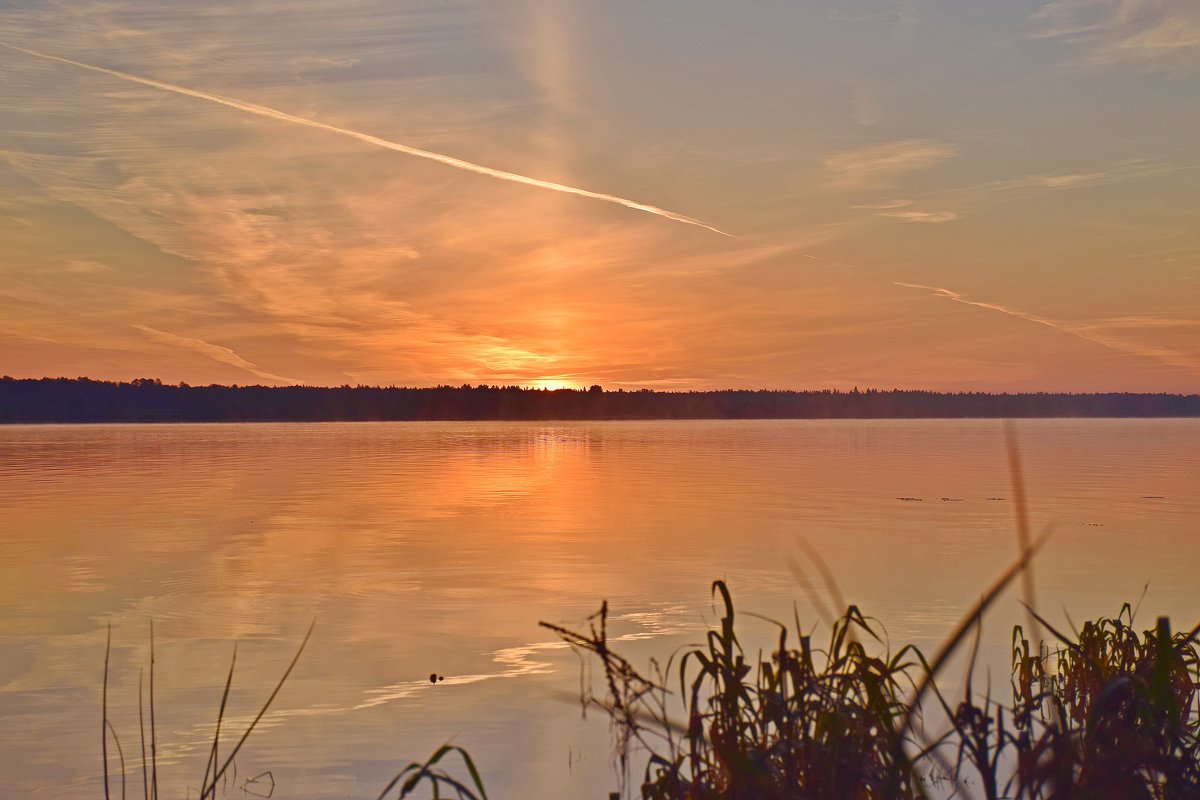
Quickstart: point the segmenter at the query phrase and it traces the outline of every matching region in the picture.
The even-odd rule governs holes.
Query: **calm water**
[[[99,705],[105,626],[112,625],[111,714],[132,765],[137,744],[137,686],[154,620],[159,764],[164,797],[194,796],[233,643],[239,648],[232,707],[235,727],[264,700],[312,618],[318,621],[309,649],[243,756],[227,795],[239,798],[244,777],[271,769],[281,798],[374,797],[394,771],[451,738],[475,753],[494,797],[602,797],[613,787],[605,724],[578,713],[579,661],[536,624],[540,620],[579,622],[607,597],[634,661],[669,654],[714,618],[707,591],[712,578],[727,577],[741,608],[790,619],[793,601],[805,625],[818,619],[787,563],[807,563],[794,538],[804,535],[833,567],[847,597],[883,621],[892,637],[932,645],[1015,554],[1009,484],[1000,425],[992,421],[776,421],[540,424],[386,424],[4,427],[0,437],[0,781],[10,795],[58,797],[78,786],[99,797]],[[1150,584],[1141,614],[1170,614],[1181,626],[1199,619],[1200,420],[1044,420],[1019,424],[1034,526],[1054,525],[1056,534],[1038,562],[1039,605],[1054,619],[1109,612]],[[998,610],[985,633],[994,655],[1004,653],[1012,603]]]

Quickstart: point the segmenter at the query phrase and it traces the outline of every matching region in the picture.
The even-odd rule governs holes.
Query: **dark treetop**
[[[586,390],[550,390],[489,386],[441,386],[436,388],[219,386],[166,385],[149,378],[120,384],[81,378],[16,379],[0,377],[0,423],[312,421],[658,419],[883,418],[1122,417],[1200,417],[1200,395],[1112,393],[1094,394],[1029,393],[1025,394],[950,393],[908,390],[822,391],[727,390],[690,392],[604,391],[598,385]]]

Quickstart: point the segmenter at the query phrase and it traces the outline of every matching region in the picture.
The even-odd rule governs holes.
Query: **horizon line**
[[[1080,397],[1115,395],[1156,396],[1200,398],[1200,391],[1191,392],[1119,389],[1097,390],[1033,390],[1001,391],[978,389],[944,389],[861,386],[856,385],[849,389],[834,387],[799,389],[795,388],[735,387],[700,389],[658,389],[650,387],[626,388],[606,388],[598,383],[587,385],[552,387],[515,383],[473,383],[417,385],[377,384],[332,385],[297,383],[279,385],[223,383],[194,384],[184,381],[169,383],[157,378],[141,377],[127,380],[63,376],[19,377],[0,374],[0,383],[60,381],[83,382],[136,387],[150,386],[174,389],[199,389],[216,388],[241,390],[254,388],[275,390],[298,389],[338,391],[380,390],[385,391],[486,391],[515,390],[531,392],[561,392],[611,394],[649,393],[671,395],[738,393],[823,394],[859,395],[893,393],[913,393],[940,395],[976,395],[1002,397],[1050,395]]]

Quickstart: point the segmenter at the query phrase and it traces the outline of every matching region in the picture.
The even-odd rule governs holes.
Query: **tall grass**
[[[570,644],[601,659],[607,694],[597,702],[612,716],[623,758],[627,759],[635,742],[648,756],[640,791],[643,798],[795,798],[794,790],[801,786],[814,797],[913,797],[909,765],[895,733],[906,712],[905,694],[912,691],[922,662],[916,648],[904,647],[894,654],[873,655],[864,640],[884,645],[872,624],[853,606],[835,623],[823,648],[814,644],[808,635],[799,635],[795,648],[788,645],[789,628],[779,624],[778,645],[769,658],[748,662],[736,633],[734,604],[724,583],[716,582],[713,591],[720,595],[724,611],[719,629],[708,631],[705,647],[694,648],[646,678],[608,647],[604,607],[585,633],[543,623]],[[669,716],[673,698],[680,698],[686,718],[676,721]],[[677,695],[667,684],[677,682]]]
[[[458,747],[443,744],[425,762],[413,762],[397,773],[378,796],[383,800],[394,790],[398,798],[408,797],[422,787],[428,787],[436,799],[449,790],[461,800],[489,800],[482,779],[469,753]],[[219,794],[228,795],[228,776],[236,773],[236,758],[276,698],[299,661],[315,627],[315,619],[306,632],[295,654],[270,694],[225,757],[221,758],[221,734],[235,671],[237,651],[235,647],[219,704],[213,736],[200,786],[199,800],[214,800]],[[154,681],[153,626],[151,629],[149,710],[151,722],[151,744],[149,764],[146,754],[141,673],[138,684],[138,714],[141,743],[141,764],[143,800],[158,800],[159,791],[156,753]],[[125,800],[127,768],[119,738],[108,716],[108,685],[111,648],[111,625],[106,636],[101,707],[103,786],[105,800],[111,800],[110,758],[108,748],[109,738],[113,740],[119,755],[121,798]],[[239,794],[245,797],[273,797],[275,786],[273,773],[265,772],[243,780]],[[448,756],[458,756],[469,777],[463,779],[443,769],[440,763]],[[269,788],[265,794],[256,791],[258,784],[265,784]]]
[[[1200,627],[1174,633],[1167,618],[1139,630],[1135,609],[1126,603],[1115,616],[1086,622],[1078,631],[1061,632],[1030,608],[1029,615],[1053,639],[1030,638],[1021,624],[1012,629],[1010,693],[1003,699],[975,691],[972,680],[980,618],[995,597],[1019,572],[1011,568],[986,592],[931,660],[912,644],[891,652],[879,626],[850,604],[819,643],[795,620],[792,626],[777,623],[777,641],[769,654],[749,658],[739,639],[735,604],[723,581],[712,584],[721,609],[720,624],[708,631],[703,644],[642,671],[609,645],[607,602],[582,630],[541,623],[573,647],[598,660],[603,674],[603,695],[584,698],[610,716],[623,773],[634,757],[643,759],[640,782],[632,790],[644,800],[913,800],[933,795],[1034,800],[1187,800],[1200,797],[1200,649],[1196,642]],[[483,779],[467,751],[445,744],[424,762],[413,762],[395,775],[378,796],[405,798],[426,787],[437,797],[487,800]],[[221,735],[236,663],[236,649],[224,684],[199,799],[216,798],[237,756],[286,683],[312,633],[311,625],[290,663],[252,721],[223,753]],[[119,738],[107,714],[111,632],[106,640],[101,724],[105,798],[111,800],[109,740],[113,741],[120,764],[120,797],[126,798],[126,762]],[[965,686],[956,701],[943,694],[936,679],[950,658],[975,631]],[[141,723],[142,800],[159,797],[153,721],[149,760]],[[929,718],[945,725],[942,734],[928,735]],[[461,769],[448,772],[443,762],[457,756]],[[154,720],[154,692],[149,693],[150,720]],[[139,724],[144,719],[139,675]]]
[[[738,639],[734,604],[723,581],[712,586],[722,606],[721,624],[708,632],[704,644],[642,674],[608,645],[606,604],[582,631],[543,623],[573,647],[597,659],[603,671],[604,696],[584,698],[610,716],[623,765],[636,753],[645,758],[637,793],[646,800],[780,800],[784,798],[902,800],[952,793],[961,797],[1008,798],[1179,799],[1200,797],[1200,721],[1196,692],[1200,669],[1197,630],[1173,634],[1165,617],[1141,631],[1127,603],[1116,616],[1086,622],[1079,631],[1065,634],[1031,612],[1056,641],[1030,640],[1020,624],[1013,631],[1011,695],[1002,699],[975,691],[969,676],[960,699],[953,701],[938,688],[937,674],[971,625],[960,626],[932,662],[911,644],[891,653],[876,626],[852,605],[834,623],[821,648],[796,623],[793,631],[780,623],[777,644],[769,655],[749,660]],[[926,734],[926,717],[946,723],[946,731],[932,738]],[[973,670],[976,651],[967,652]]]
[[[601,695],[584,697],[611,718],[623,774],[634,758],[640,759],[641,778],[624,793],[650,800],[910,800],[939,796],[1057,800],[1190,800],[1200,797],[1200,648],[1196,642],[1200,627],[1174,633],[1167,618],[1141,630],[1128,602],[1116,615],[1086,622],[1076,631],[1062,632],[1030,609],[1030,615],[1053,639],[1031,639],[1022,624],[1013,628],[1010,689],[1002,699],[974,689],[972,675],[979,640],[977,623],[996,592],[1017,575],[1010,569],[970,612],[931,661],[913,644],[891,651],[879,626],[851,604],[819,642],[795,620],[791,626],[779,623],[772,651],[749,658],[740,641],[734,600],[723,581],[712,584],[722,615],[700,645],[642,671],[609,645],[607,603],[579,630],[542,623],[574,648],[599,661],[603,678]],[[435,797],[487,800],[484,782],[468,751],[444,744],[427,761],[410,763],[385,785],[377,799],[410,797],[424,787]],[[224,686],[202,784],[200,800],[229,794],[224,780],[244,745],[283,687],[311,636],[311,626],[295,655],[253,720],[222,757],[221,733],[236,662],[236,651]],[[105,797],[110,799],[109,740],[114,743],[120,765],[120,797],[126,798],[126,762],[107,710],[110,636],[106,644],[101,726]],[[967,679],[957,700],[944,694],[936,679],[955,650],[969,646]],[[158,797],[157,771],[146,755],[144,726],[141,765],[144,800]]]

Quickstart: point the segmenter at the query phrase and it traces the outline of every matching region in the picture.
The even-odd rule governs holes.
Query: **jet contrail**
[[[935,295],[957,302],[993,311],[1048,327],[1061,332],[1121,353],[1152,359],[1164,365],[1184,369],[1195,374],[1200,374],[1200,365],[1193,356],[1179,351],[1156,347],[1145,346],[1096,333],[1093,325],[1051,319],[1017,309],[996,304],[972,300],[961,294],[949,289],[925,285],[893,281],[894,285],[931,292]]]
[[[696,219],[655,206],[609,194],[592,191],[488,167],[443,154],[420,149],[360,132],[331,125],[264,106],[81,62],[1,42],[0,46],[34,57],[65,64],[166,91],[215,103],[249,113],[349,137],[373,145],[497,179],[611,203],[683,223],[700,227],[725,236],[736,237]]]
[[[302,382],[295,379],[271,373],[246,360],[229,348],[198,339],[182,336],[150,327],[142,324],[132,324],[132,327],[155,339],[195,351],[221,363],[233,366],[265,379],[296,386]]]

